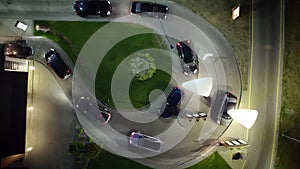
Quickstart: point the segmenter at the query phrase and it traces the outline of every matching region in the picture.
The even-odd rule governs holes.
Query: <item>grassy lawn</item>
[[[54,41],[60,45],[65,51],[69,56],[73,62],[74,64],[80,51],[85,43],[90,37],[90,36],[107,23],[108,22],[77,22],[69,21],[71,22],[61,21],[35,21],[35,25],[41,25],[46,26],[50,28],[55,32],[53,33],[44,33],[40,31],[36,31],[34,32],[34,36],[42,36],[50,39]],[[54,35],[54,33],[61,34],[65,37],[66,37],[66,40],[61,39]],[[70,43],[67,42],[72,42]]]
[[[243,90],[247,90],[248,70],[248,60],[250,52],[249,43],[249,26],[250,4],[251,1],[247,0],[228,0],[224,1],[194,0],[172,0],[184,6],[200,16],[213,26],[220,32],[222,33],[232,46],[240,69],[242,78]],[[236,20],[232,22],[231,15],[231,8],[238,4],[239,2],[241,6],[241,10],[240,17]]]
[[[128,56],[135,51],[150,48],[158,48],[162,49],[160,37],[154,34],[145,34],[143,35],[137,35],[126,39],[115,45],[107,54],[104,58],[102,63],[100,64],[95,83],[95,87],[97,98],[104,102],[109,106],[114,107],[114,103],[112,102],[111,89],[111,82],[113,74],[118,65]],[[43,36],[57,42],[66,52],[75,64],[78,55],[81,49],[90,36],[107,23],[105,22],[86,22],[44,21],[35,21],[35,25],[42,25],[51,28],[52,32],[50,33],[44,33],[40,31],[35,31],[34,36]],[[171,78],[171,76],[164,72],[159,70],[158,69],[151,79],[141,82],[134,79],[133,80],[130,86],[130,99],[135,108],[140,108],[149,104],[148,97],[149,93],[155,88],[163,90],[166,88]],[[171,58],[168,56],[162,56],[159,62],[170,63],[170,71],[171,69]],[[122,108],[127,108],[125,104]],[[64,38],[59,38],[58,35]]]
[[[285,31],[284,62],[282,82],[282,90],[280,122],[280,132],[283,132],[287,135],[300,140],[299,132],[300,130],[300,106],[299,102],[300,98],[300,57],[299,58],[300,48],[299,44],[300,40],[300,33],[299,31],[300,27],[299,23],[300,19],[300,15],[299,11],[300,5],[299,1],[294,0],[290,0],[285,2],[286,13],[285,16]],[[276,167],[278,169],[299,168],[298,160],[300,159],[300,143],[290,140],[286,138],[279,137]]]
[[[231,169],[231,168],[219,154],[220,153],[216,152],[214,153],[199,163],[192,166],[186,169]]]
[[[149,96],[151,91],[153,91],[149,89],[159,89],[164,90],[167,86],[170,80],[170,75],[160,70],[157,70],[157,73],[152,77],[151,81],[147,80],[142,82],[137,80],[136,78],[131,81],[130,90],[129,88],[130,94],[129,98],[130,96],[132,102],[136,108],[140,108],[144,106],[149,104],[148,97]]]
[[[104,169],[119,168],[122,166],[121,168],[124,169],[151,169],[151,168],[138,163],[126,158],[119,156],[117,156],[106,151],[102,151],[98,158],[91,160],[87,169]],[[222,158],[218,153],[217,151],[210,156],[199,163],[185,169],[231,169],[230,167]]]
[[[116,68],[120,63],[122,61],[132,53],[138,50],[149,48],[162,48],[158,40],[157,35],[153,34],[144,34],[142,35],[136,35],[123,40],[114,46],[107,54],[100,65],[97,73],[96,82],[96,94],[100,100],[106,103],[110,106],[115,107],[112,101],[111,90],[111,85],[112,77]],[[138,81],[137,79],[133,79],[130,85],[129,96],[133,105],[137,108],[140,108],[148,104],[149,104],[148,97],[149,93],[154,89],[159,89],[164,90],[167,86],[171,78],[172,77],[168,74],[161,71],[157,70],[151,79],[144,81]],[[156,58],[155,62],[162,62],[170,65],[170,72],[171,70],[171,59],[168,55],[164,56],[162,55],[158,61]],[[123,108],[127,108],[125,104]],[[121,105],[123,103],[118,103]]]
[[[152,168],[148,167],[136,162],[124,157],[113,154],[103,150],[100,155],[96,159],[92,159],[89,164],[87,169],[120,169],[118,168],[127,169],[150,169]]]
[[[96,22],[73,22],[35,21],[35,24],[44,25],[48,26],[57,32],[60,32],[67,39],[72,42],[72,44],[66,43],[66,41],[59,38],[51,33],[34,32],[36,36],[43,36],[53,40],[59,44],[69,55],[73,62],[75,63],[78,54],[84,44],[93,33],[107,23]],[[105,58],[105,64],[98,66],[104,70],[99,70],[99,72],[105,71],[106,78],[102,73],[97,73],[97,86],[102,86],[97,91],[102,99],[107,99],[111,95],[105,92],[110,91],[110,85],[103,84],[103,82],[107,82],[110,84],[109,80],[102,80],[108,78],[107,74],[112,74],[114,70],[112,67],[115,66],[123,60],[122,56],[124,57],[135,51],[150,47],[157,48],[162,48],[158,42],[157,44],[158,38],[153,34],[145,34],[142,39],[139,34],[124,40],[119,43],[112,49],[109,52]],[[158,88],[164,89],[170,80],[170,75],[161,71],[158,71],[152,78],[153,83],[149,81],[140,82],[135,79],[131,81],[130,90],[130,97],[136,99],[136,101],[132,100],[136,107],[140,107],[148,103],[148,98],[149,92],[145,92],[145,88],[148,87],[150,92],[154,88],[160,87]],[[105,151],[103,151],[99,156],[99,157],[91,161],[88,168],[91,169],[101,168],[105,169],[112,168],[117,168],[121,165],[123,169],[148,169],[149,167],[145,166],[123,157],[115,155]],[[203,168],[204,169],[216,168],[215,166],[222,166],[217,168],[230,168],[217,152],[189,169]],[[165,58],[164,62],[171,62],[170,57],[163,57]],[[84,28],[85,34],[82,33],[81,29],[67,29],[70,28]],[[104,89],[103,86],[109,87]],[[127,42],[131,40],[131,44]],[[122,57],[112,57],[114,56],[120,56]]]

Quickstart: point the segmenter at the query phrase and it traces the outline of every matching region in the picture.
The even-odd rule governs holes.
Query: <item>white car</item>
[[[76,109],[80,112],[85,114],[91,117],[93,117],[99,119],[103,124],[107,124],[110,120],[111,118],[111,114],[105,109],[101,110],[100,107],[91,102],[89,98],[87,97],[81,97],[78,101],[77,106],[76,104]]]
[[[157,137],[153,137],[143,134],[139,132],[135,132],[135,131],[130,133],[129,143],[134,146],[142,149],[151,151],[156,152],[160,152],[162,151],[164,146],[164,142],[158,138]]]

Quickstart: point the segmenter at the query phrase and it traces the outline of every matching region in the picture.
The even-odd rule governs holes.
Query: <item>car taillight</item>
[[[70,72],[70,70],[65,71],[69,74]]]
[[[175,45],[177,46],[181,46],[179,42]]]

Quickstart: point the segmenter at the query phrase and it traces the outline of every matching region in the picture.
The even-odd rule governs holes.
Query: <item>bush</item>
[[[130,59],[129,63],[129,67],[133,75],[134,73],[135,75],[135,77],[138,78],[139,81],[144,81],[151,78],[156,72],[156,67],[154,62],[154,58],[151,57],[149,53],[141,53],[139,52],[134,58]]]

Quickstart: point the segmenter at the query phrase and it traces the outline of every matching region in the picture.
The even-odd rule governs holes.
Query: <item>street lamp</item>
[[[166,34],[165,30],[163,26],[162,21],[163,20],[159,19],[160,24],[162,28],[163,33],[165,36],[169,44],[171,50],[172,49],[174,48],[169,39],[167,35]]]

